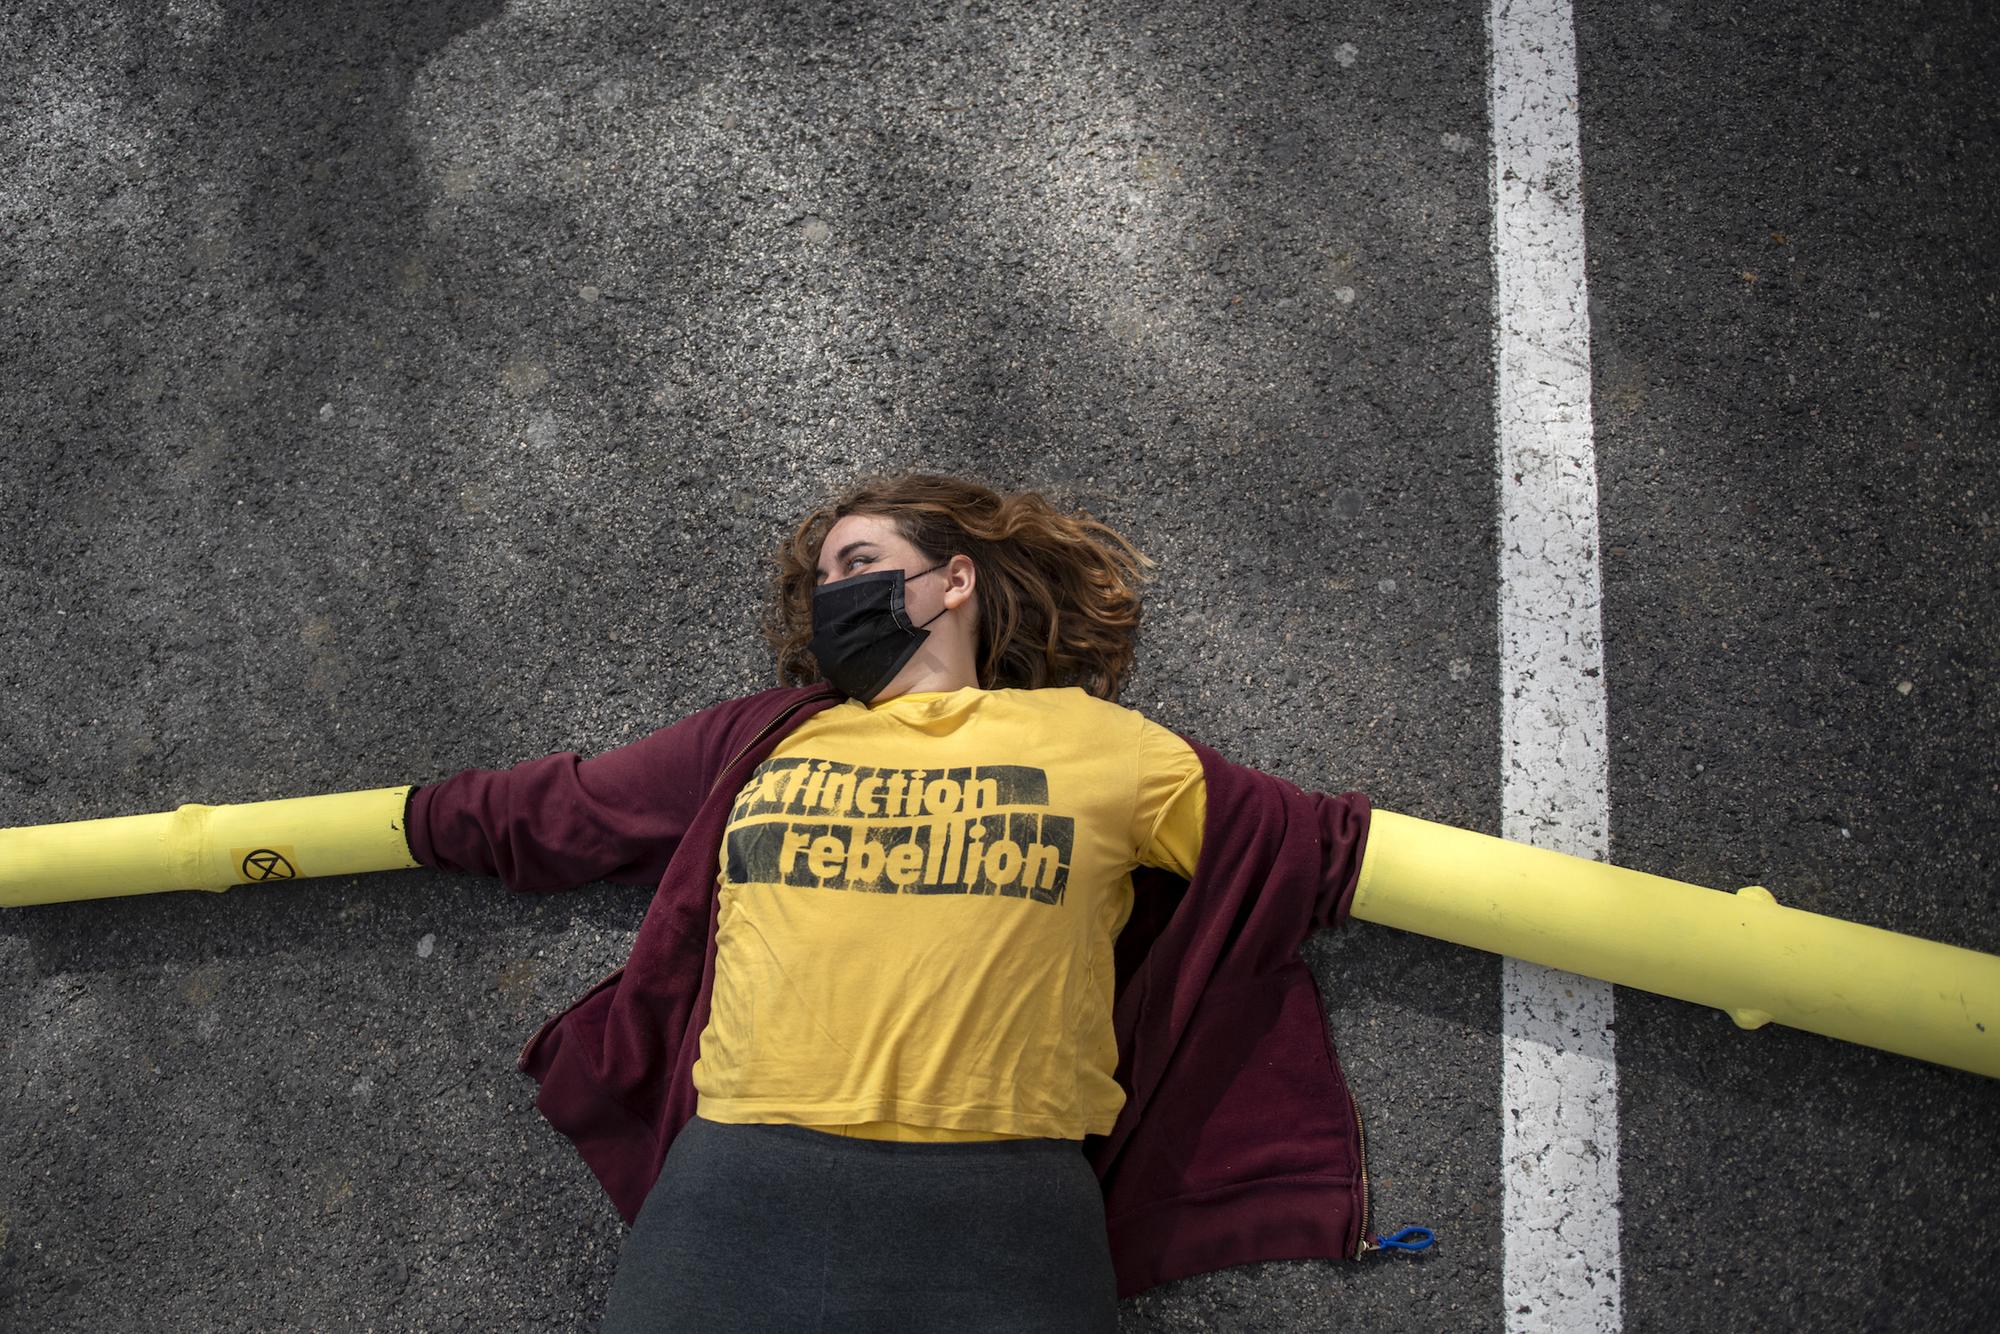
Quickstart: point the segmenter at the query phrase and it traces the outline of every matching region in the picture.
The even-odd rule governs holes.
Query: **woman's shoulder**
[[[1068,715],[1100,727],[1117,723],[1127,726],[1139,726],[1149,721],[1139,711],[1118,702],[1102,698],[1079,686],[1010,688],[992,693],[1010,697],[1027,707]]]
[[[792,705],[816,696],[833,697],[833,692],[825,684],[816,683],[803,686],[778,686],[720,699],[682,715],[676,726],[693,726],[699,728],[726,728],[747,724],[759,726]]]
[[[1176,788],[1182,779],[1202,772],[1202,762],[1189,739],[1129,706],[1099,697],[1080,687],[1044,688],[1007,691],[1046,713],[1036,719],[1034,724],[1066,736],[1087,739],[1090,748],[1109,762],[1130,766],[1143,783],[1166,783]]]

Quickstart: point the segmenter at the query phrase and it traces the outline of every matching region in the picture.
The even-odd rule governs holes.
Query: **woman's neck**
[[[921,654],[904,671],[869,703],[878,704],[907,694],[946,693],[977,686],[977,678],[967,664],[956,666],[944,663],[927,664]]]

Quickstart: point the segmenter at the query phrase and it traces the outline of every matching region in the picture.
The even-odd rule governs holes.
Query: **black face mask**
[[[944,609],[921,626],[912,625],[904,609],[905,574],[899,570],[861,574],[814,589],[810,648],[825,679],[844,693],[866,703],[887,686],[929,636],[927,626],[949,609]],[[910,577],[919,577],[945,567],[949,560]]]

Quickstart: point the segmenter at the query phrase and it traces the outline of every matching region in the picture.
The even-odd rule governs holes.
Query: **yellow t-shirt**
[[[1199,758],[1179,736],[1131,710],[1076,689],[966,689],[907,694],[869,706],[852,699],[818,713],[786,735],[739,792],[719,854],[719,928],[711,1013],[693,1070],[699,1116],[723,1122],[781,1122],[878,1139],[1068,1138],[1109,1132],[1123,1101],[1112,1022],[1114,940],[1131,914],[1133,866],[1154,865],[1191,878],[1200,847],[1206,798]]]

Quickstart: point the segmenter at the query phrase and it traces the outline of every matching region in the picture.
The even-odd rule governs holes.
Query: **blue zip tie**
[[[1435,1243],[1435,1234],[1430,1228],[1411,1226],[1402,1229],[1386,1237],[1375,1237],[1373,1242],[1379,1249],[1412,1252],[1418,1252],[1428,1248]]]

